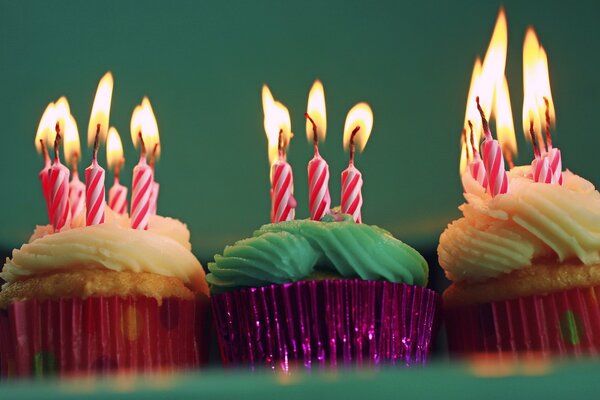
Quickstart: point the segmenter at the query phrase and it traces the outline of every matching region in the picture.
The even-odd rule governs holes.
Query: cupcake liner
[[[210,308],[208,300],[185,300],[174,298],[163,299],[161,306],[155,299],[144,297],[139,298],[111,296],[40,301],[32,300],[16,302],[0,312],[0,376],[32,376],[107,373],[115,371],[126,371],[139,372],[195,368],[208,357],[207,319]]]
[[[481,353],[505,355],[509,357],[522,358],[530,355],[545,357],[590,356],[598,354],[600,347],[600,306],[597,301],[600,296],[600,286],[585,288],[578,288],[545,295],[535,295],[509,300],[444,310],[449,349],[452,355],[460,357]]]
[[[293,367],[302,366],[308,368],[364,365],[397,364],[401,365],[424,364],[431,350],[439,305],[439,296],[431,290],[415,286],[378,281],[355,280],[341,280],[300,281],[294,283],[242,289],[212,296],[211,301],[222,360],[226,366],[246,365],[252,368],[263,367],[286,371]]]

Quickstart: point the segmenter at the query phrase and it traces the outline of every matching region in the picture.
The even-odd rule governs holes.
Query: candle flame
[[[88,127],[88,145],[93,145],[97,131],[99,132],[99,139],[101,142],[106,140],[109,122],[109,118],[113,85],[113,77],[111,72],[109,70],[101,79],[98,85],[92,108],[91,115]],[[100,127],[98,131],[98,126]]]
[[[501,6],[497,19],[490,43],[483,62],[481,74],[478,85],[476,96],[479,96],[481,106],[484,111],[485,116],[489,119],[493,100],[494,88],[502,84],[504,76],[507,54],[507,22],[505,12]]]
[[[529,27],[527,30],[523,47],[523,79],[524,85],[523,118],[523,126],[525,137],[530,141],[530,123],[533,122],[534,130],[540,143],[542,143],[543,137],[543,127],[545,126],[546,100],[548,101],[548,107],[550,124],[555,125],[555,110],[551,92],[549,76],[547,55],[544,49],[540,44],[533,28]]]
[[[473,129],[474,142],[479,145],[481,133],[481,121],[476,102],[476,94],[478,90],[477,86],[480,79],[482,66],[480,58],[478,56],[475,61],[472,73],[468,94],[464,122],[463,127],[466,131],[467,141],[461,138],[461,144],[460,173],[462,174],[466,168],[468,158],[473,156],[470,141],[470,129],[468,123],[470,120],[474,128]]]
[[[39,154],[42,150],[40,140],[43,141],[47,148],[54,145],[56,116],[55,111],[54,102],[50,102],[47,106],[43,113],[39,123],[34,142],[36,150],[37,150]]]
[[[313,85],[309,93],[307,109],[307,113],[314,121],[317,127],[317,140],[324,141],[326,136],[326,130],[327,126],[325,98],[323,85],[320,80],[316,80]],[[308,140],[312,143],[314,140],[313,126],[310,120],[306,119],[306,131]]]
[[[130,127],[131,131],[131,136],[133,144],[137,148],[139,144],[139,134],[141,131],[145,146],[148,152],[152,152],[156,144],[159,144],[155,154],[157,158],[160,154],[160,142],[157,122],[152,107],[148,98],[144,97],[140,105],[136,106],[132,114]]]
[[[68,164],[72,164],[78,161],[81,157],[80,146],[80,142],[78,130],[76,122],[73,116],[70,113],[66,119],[66,124],[64,132],[64,153],[65,159]]]
[[[70,116],[70,107],[68,102],[65,96],[61,96],[54,104],[55,116],[56,119],[54,128],[56,131],[56,126],[58,126],[59,131],[64,138],[66,131],[66,126]],[[53,135],[52,145],[54,142],[54,137],[57,135]]]
[[[267,86],[263,84],[262,94],[262,98],[264,117],[264,127],[268,141],[268,147],[269,161],[272,166],[278,156],[279,138],[281,132],[284,147],[287,147],[292,136],[290,115],[287,108],[281,103],[275,100]]]
[[[492,112],[496,120],[496,130],[499,142],[503,151],[510,158],[510,154],[515,155],[517,154],[517,145],[511,107],[510,96],[506,78],[505,76],[500,84],[496,86],[495,91],[494,106]]]
[[[106,148],[107,154],[107,165],[110,170],[119,169],[124,163],[122,142],[119,133],[115,127],[110,127],[108,132]]]
[[[363,151],[371,133],[373,125],[373,114],[369,104],[362,102],[357,104],[348,112],[345,123],[344,128],[343,143],[344,149],[349,149],[352,133],[358,126],[359,128],[354,137],[354,142],[356,150]]]

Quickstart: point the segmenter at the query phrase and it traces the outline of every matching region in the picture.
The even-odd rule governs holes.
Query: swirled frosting
[[[563,172],[563,185],[536,183],[530,179],[530,167],[516,167],[509,172],[510,193],[499,195],[493,198],[467,173],[462,175],[466,202],[459,207],[464,216],[451,223],[441,235],[438,248],[439,262],[446,272],[447,277],[453,281],[480,282],[533,264],[536,259],[563,261],[575,260],[587,265],[600,263],[600,195],[590,182],[568,171]]]
[[[119,272],[146,272],[179,278],[189,288],[198,292],[207,292],[207,287],[202,266],[191,252],[191,245],[189,241],[189,232],[184,223],[174,219],[157,216],[151,217],[148,231],[130,229],[127,217],[117,215],[107,210],[107,222],[103,224],[66,229],[52,234],[52,226],[38,226],[30,240],[19,249],[13,250],[12,258],[7,258],[0,276],[8,286],[12,282],[34,276],[72,269],[91,268],[104,268]]]
[[[366,280],[383,280],[426,286],[429,265],[417,251],[395,238],[388,232],[378,227],[355,223],[350,216],[344,215],[342,221],[334,221],[333,216],[326,216],[322,221],[298,220],[265,225],[255,232],[252,237],[239,241],[224,249],[223,255],[216,255],[214,263],[209,263],[207,279],[213,292],[219,292],[242,287],[254,287],[298,281],[322,274],[340,276],[344,278],[360,278]]]

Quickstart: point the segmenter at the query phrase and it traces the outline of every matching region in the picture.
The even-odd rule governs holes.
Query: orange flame
[[[285,147],[288,143],[293,135],[291,131],[291,122],[288,110],[284,105],[274,99],[270,91],[266,85],[263,85],[262,92],[262,98],[264,117],[264,127],[268,141],[268,149],[269,161],[271,166],[278,156],[279,134],[282,131],[282,139]]]
[[[110,127],[108,132],[106,148],[107,162],[108,168],[112,170],[114,169],[117,170],[121,168],[124,163],[122,143],[118,132],[115,127]]]
[[[373,125],[373,114],[369,104],[362,102],[357,104],[348,112],[345,123],[344,128],[343,143],[344,149],[349,149],[352,133],[358,126],[359,128],[354,137],[354,142],[356,150],[360,152],[364,150],[371,133]]]
[[[88,145],[93,145],[97,130],[99,134],[99,141],[102,142],[106,140],[109,122],[109,118],[113,85],[113,76],[109,70],[101,79],[98,85],[92,108],[91,115],[88,127]]]
[[[326,136],[326,130],[327,126],[325,98],[323,85],[320,80],[316,80],[311,89],[309,95],[307,109],[307,113],[314,121],[317,127],[317,136],[319,141],[324,141]],[[308,140],[311,144],[314,140],[313,133],[313,125],[307,118],[306,123],[306,131]]]

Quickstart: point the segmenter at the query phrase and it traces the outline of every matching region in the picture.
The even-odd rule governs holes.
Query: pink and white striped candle
[[[71,180],[69,184],[69,200],[70,206],[71,216],[73,220],[77,219],[81,215],[83,215],[85,208],[85,197],[86,187],[84,183],[80,181],[77,170],[76,163],[73,167],[73,171]]]
[[[549,143],[548,150],[546,153],[544,158],[548,161],[549,167],[552,174],[552,178],[551,183],[554,184],[563,185],[562,162],[560,149],[552,147]]]
[[[153,175],[152,168],[147,164],[145,146],[140,132],[139,137],[141,145],[141,153],[139,163],[134,167],[133,174],[132,188],[131,209],[131,227],[134,229],[145,230],[148,228],[150,215],[150,200],[151,188],[153,180]]]
[[[284,159],[283,150],[280,149],[279,158],[272,164],[272,178],[271,199],[272,203],[271,212],[271,222],[274,223],[293,220],[295,217],[295,208],[297,204],[293,194],[294,185],[293,184],[293,176],[292,169],[289,163]]]
[[[532,163],[532,168],[533,180],[536,182],[550,184],[553,180],[553,174],[549,164],[548,160],[545,156],[543,157],[539,157],[534,159]]]
[[[342,182],[341,207],[342,214],[343,213],[351,215],[356,223],[362,223],[361,208],[363,203],[362,192],[361,193],[363,182],[362,175],[359,170],[355,168],[353,161],[351,161],[347,169],[343,171],[341,176]]]
[[[488,184],[486,170],[483,162],[480,156],[475,143],[473,132],[473,127],[471,121],[468,121],[470,129],[470,143],[472,150],[473,156],[469,163],[468,167],[472,177],[484,188],[487,188]]]
[[[121,215],[126,213],[128,204],[127,199],[127,194],[128,190],[126,186],[121,185],[119,181],[119,177],[115,174],[114,182],[112,186],[109,190],[108,199],[108,204],[111,209],[117,213]]]
[[[51,163],[46,146],[44,140],[40,139],[40,145],[43,153],[44,161],[44,166],[40,172],[39,177],[46,206],[48,218],[51,223],[52,220],[51,211],[50,192],[51,194],[50,187],[49,176],[51,167]]]
[[[100,127],[98,127],[94,143],[94,149],[92,163],[85,171],[86,189],[86,226],[101,224],[104,223],[105,213],[105,170],[97,163],[97,157],[99,142],[99,135]]]
[[[476,99],[478,109],[480,113],[485,137],[483,144],[483,159],[488,181],[488,188],[490,193],[494,198],[496,195],[508,193],[509,189],[509,185],[507,173],[504,166],[504,160],[502,150],[498,141],[493,139],[489,127],[487,120],[479,102],[479,96]]]
[[[157,204],[160,187],[159,183],[153,180],[151,188],[150,197],[150,207],[149,211],[151,215],[156,215],[157,213]]]
[[[51,221],[55,232],[60,231],[68,222],[70,218],[69,195],[69,169],[60,162],[58,149],[60,141],[60,133],[57,132],[55,143],[55,158],[49,172],[50,203],[51,205]]]
[[[320,156],[318,148],[318,142],[317,125],[307,112],[304,116],[311,122],[313,131],[314,157],[308,164],[309,201],[309,206],[311,219],[318,221],[325,215],[330,213],[331,198],[328,185],[329,181],[329,168],[327,162]]]

